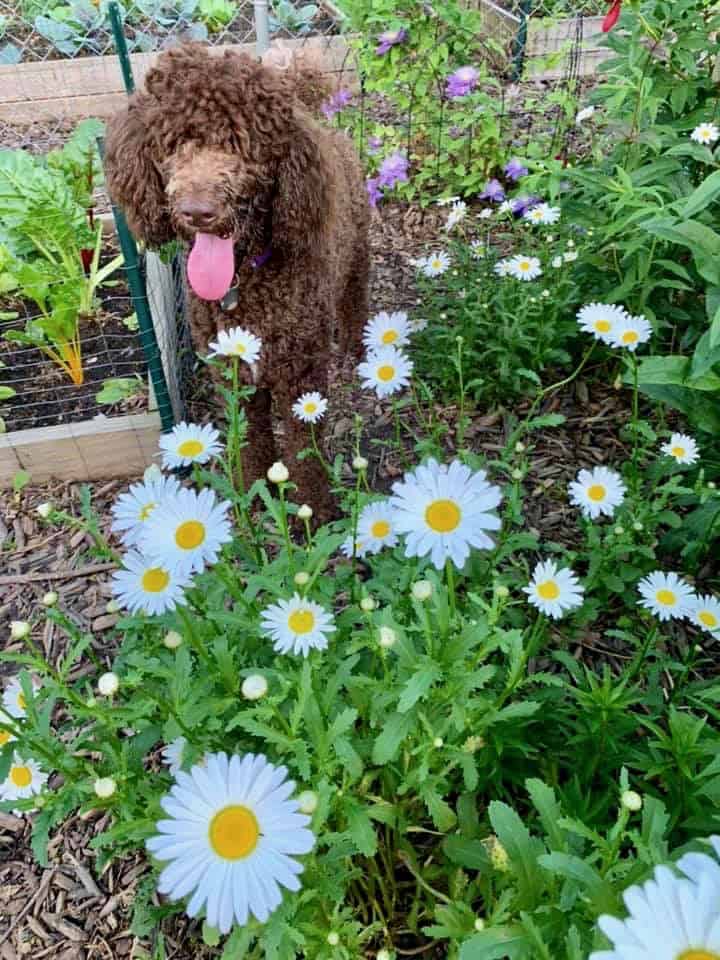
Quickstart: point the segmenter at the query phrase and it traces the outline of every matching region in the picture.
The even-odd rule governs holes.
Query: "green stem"
[[[456,615],[456,607],[455,584],[453,565],[451,559],[447,556],[445,564],[445,568],[451,617],[454,618]]]
[[[178,605],[176,609],[190,641],[191,645],[201,661],[208,666],[213,666],[212,660],[196,632],[193,624],[187,611],[183,605]]]
[[[313,452],[327,474],[330,480],[334,479],[331,467],[326,461],[318,445],[314,424],[311,421],[310,425],[311,439]]]
[[[293,569],[293,547],[288,525],[287,508],[284,491],[285,484],[281,482],[278,486],[278,493],[280,505],[280,512],[282,532],[288,556],[288,563],[292,572]]]

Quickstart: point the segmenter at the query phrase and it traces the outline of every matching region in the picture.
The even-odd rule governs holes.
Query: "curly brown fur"
[[[239,305],[232,314],[224,313],[218,303],[191,296],[191,330],[196,349],[203,354],[220,329],[240,324],[262,338],[262,356],[253,373],[257,391],[249,406],[248,479],[263,475],[274,459],[284,458],[298,487],[298,498],[312,503],[318,516],[330,511],[326,482],[315,459],[293,460],[307,442],[307,431],[291,414],[291,404],[304,391],[326,392],[328,360],[333,337],[343,351],[358,357],[367,310],[369,212],[361,167],[352,145],[341,133],[322,126],[311,116],[326,92],[314,66],[300,62],[285,71],[229,51],[217,57],[198,44],[187,44],[163,54],[146,76],[145,91],[133,95],[127,108],[109,122],[106,144],[106,173],[110,196],[124,211],[133,232],[149,245],[158,245],[177,235],[189,242],[200,232],[233,237]],[[271,409],[284,421],[284,449],[276,449],[271,422]],[[256,270],[249,261],[271,245],[271,258]]]

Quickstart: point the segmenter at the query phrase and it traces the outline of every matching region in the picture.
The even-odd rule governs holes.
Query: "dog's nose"
[[[179,205],[179,212],[181,216],[194,226],[199,227],[206,227],[210,225],[214,219],[216,212],[213,206],[207,202],[189,199],[182,201]]]

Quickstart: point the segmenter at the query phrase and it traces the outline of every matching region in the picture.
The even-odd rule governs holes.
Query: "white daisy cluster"
[[[48,775],[33,758],[27,758],[18,751],[14,751],[7,774],[0,784],[0,801],[11,802],[28,799],[41,793],[48,779]],[[26,715],[27,707],[26,699],[19,677],[14,677],[6,683],[2,696],[2,709],[0,709],[0,749],[16,740],[13,730]],[[33,677],[30,682],[33,694],[40,688],[40,684]],[[22,810],[14,810],[17,815],[21,815]]]
[[[712,146],[720,137],[720,129],[715,123],[709,122],[703,122],[694,128],[689,137],[698,144]]]
[[[390,313],[381,311],[368,322],[363,333],[363,342],[366,348],[366,359],[357,366],[364,389],[374,389],[380,399],[397,392],[408,385],[413,368],[413,363],[401,349],[409,344],[411,335],[418,330],[413,326],[404,310]]]
[[[549,225],[557,223],[560,219],[561,211],[559,207],[553,207],[546,203],[541,203],[524,212],[524,219],[528,222],[534,225]]]
[[[501,277],[509,276],[515,279],[523,281],[530,281],[535,279],[542,275],[542,269],[540,259],[537,257],[519,254],[508,258],[502,259],[497,262],[494,267],[495,273]]]
[[[582,307],[577,314],[577,321],[583,331],[591,334],[597,339],[613,347],[627,349],[633,353],[640,344],[647,342],[652,334],[652,327],[644,316],[631,316],[622,306],[593,302]]]
[[[714,596],[696,594],[688,583],[674,572],[653,571],[639,582],[638,589],[640,596],[639,605],[648,610],[662,622],[672,619],[689,619],[693,624],[717,637],[720,637],[720,600]]]

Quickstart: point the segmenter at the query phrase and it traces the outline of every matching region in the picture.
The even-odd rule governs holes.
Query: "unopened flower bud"
[[[52,607],[56,605],[58,601],[58,595],[56,591],[49,591],[43,595],[42,600],[42,604],[47,607]]]
[[[397,640],[397,634],[393,628],[386,626],[381,626],[379,629],[379,643],[381,647],[388,649],[394,646]]]
[[[94,791],[97,796],[102,799],[107,799],[113,796],[116,791],[117,785],[115,780],[111,777],[103,777],[95,780],[94,783]]]
[[[165,647],[171,650],[177,649],[182,643],[182,636],[176,631],[170,631],[163,637],[163,643]]]
[[[634,791],[630,790],[625,790],[621,796],[621,803],[624,808],[631,812],[637,812],[641,810],[643,801],[641,795]]]
[[[481,736],[469,736],[465,741],[462,748],[464,752],[472,754],[476,753],[485,746],[485,739]]]
[[[327,943],[331,946],[336,946],[340,943],[340,938],[338,933],[332,930],[327,936]]]
[[[289,478],[289,472],[286,466],[281,461],[277,461],[267,470],[267,479],[272,483],[279,484],[287,482]]]
[[[637,532],[641,532],[644,528],[643,524],[641,522],[637,521],[633,523],[633,530]]]
[[[51,514],[54,508],[52,502],[48,501],[40,504],[36,509],[37,514],[43,519],[47,520]]]
[[[432,596],[434,588],[432,582],[424,579],[415,582],[412,586],[411,590],[413,598],[418,601],[421,602],[427,601]]]
[[[293,578],[295,584],[300,587],[306,586],[310,580],[310,574],[305,571],[298,571]]]
[[[512,471],[511,476],[513,480],[519,481],[523,479],[524,474],[522,470],[517,468]]]
[[[708,481],[707,486],[709,489],[714,490],[716,489],[716,483],[713,481]]]
[[[358,455],[353,458],[352,465],[353,469],[357,472],[361,472],[367,470],[369,464],[368,460],[364,457]]]
[[[433,741],[433,746],[438,749],[444,746],[444,742],[443,738],[439,737],[435,737]]]
[[[297,515],[299,519],[304,520],[309,520],[313,515],[313,511],[311,507],[307,504],[302,504],[297,511]]]
[[[508,587],[501,584],[495,585],[494,591],[495,595],[500,599],[505,599],[509,596],[510,592]]]
[[[300,812],[306,815],[312,815],[318,807],[319,799],[317,793],[311,790],[301,791],[297,798],[298,805]]]
[[[485,928],[485,922],[483,918],[477,917],[474,922],[474,927],[477,932],[482,932]]]
[[[103,696],[111,697],[118,691],[120,683],[118,675],[113,672],[106,672],[99,677],[98,682],[98,692]]]
[[[617,525],[614,529],[614,533],[618,536],[622,536],[625,532],[625,528],[620,525]]]
[[[377,952],[376,956],[376,960],[391,960],[391,954],[387,949],[383,948]]]
[[[490,856],[493,867],[499,872],[506,872],[509,868],[509,858],[506,850],[497,837],[493,837],[490,852]]]
[[[21,640],[26,638],[30,633],[30,624],[26,621],[11,621],[10,628],[10,635],[13,640]]]
[[[375,610],[377,606],[376,601],[371,597],[363,597],[360,601],[360,607],[364,612],[369,613]]]
[[[526,447],[526,445],[521,441],[517,441],[515,444],[514,449],[516,453],[521,453],[525,451]]]
[[[253,701],[260,699],[268,692],[268,683],[266,678],[260,674],[254,674],[245,678],[241,686],[241,693],[245,699]]]

